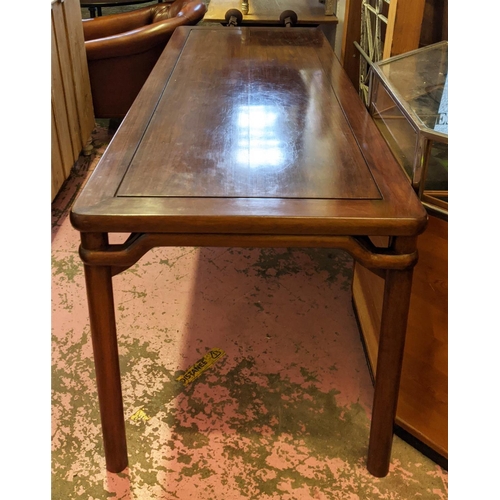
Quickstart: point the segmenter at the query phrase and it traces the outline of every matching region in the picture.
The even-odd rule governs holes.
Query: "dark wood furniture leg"
[[[403,270],[387,269],[386,274],[377,363],[375,378],[375,388],[367,463],[367,467],[370,473],[377,477],[383,477],[387,475],[389,468],[399,390],[409,308],[413,271],[413,266]],[[394,238],[392,246],[396,254],[413,253],[416,249],[416,238]]]
[[[112,270],[110,266],[88,265],[84,266],[94,358],[99,403],[106,465],[107,470],[111,472],[122,472],[128,464],[124,417],[118,351],[112,284]],[[99,233],[81,233],[82,247],[90,251],[103,250],[108,243],[107,235]]]

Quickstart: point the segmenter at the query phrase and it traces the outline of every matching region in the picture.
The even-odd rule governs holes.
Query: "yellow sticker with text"
[[[222,349],[218,348],[213,348],[201,359],[188,369],[183,375],[179,376],[176,380],[182,382],[186,386],[190,384],[200,376],[211,366],[221,358],[225,353]]]
[[[147,421],[151,418],[144,412],[143,407],[140,407],[132,416],[131,414],[130,420],[135,421]]]

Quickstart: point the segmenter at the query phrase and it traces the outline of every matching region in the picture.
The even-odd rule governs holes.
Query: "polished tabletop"
[[[258,223],[260,232],[315,234],[364,234],[409,235],[418,233],[424,224],[425,213],[402,172],[358,97],[323,34],[315,28],[284,28],[208,27],[179,27],[72,210],[72,221],[76,228],[85,231],[151,231],[212,232],[232,230],[238,233],[254,233]]]

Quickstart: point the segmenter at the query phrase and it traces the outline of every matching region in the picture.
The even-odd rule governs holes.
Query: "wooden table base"
[[[392,446],[394,421],[396,411],[413,270],[417,259],[415,238],[394,238],[391,248],[378,250],[364,238],[337,236],[317,238],[308,236],[236,235],[172,234],[134,234],[122,245],[109,245],[107,233],[83,233],[80,254],[85,264],[85,274],[103,437],[107,469],[111,472],[121,472],[128,464],[114,309],[112,277],[131,266],[153,247],[162,246],[195,246],[302,247],[327,247],[343,249],[364,265],[386,275],[386,286],[383,305],[379,352],[367,465],[368,469],[374,476],[383,477],[388,473]]]

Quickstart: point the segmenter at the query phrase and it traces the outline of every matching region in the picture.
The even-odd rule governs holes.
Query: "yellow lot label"
[[[141,406],[132,416],[131,414],[130,420],[135,421],[148,421],[150,418],[144,411]]]
[[[222,349],[218,348],[212,348],[206,355],[187,370],[183,375],[179,376],[176,380],[182,382],[186,386],[191,383],[199,377],[205,371],[222,357],[226,354]]]

